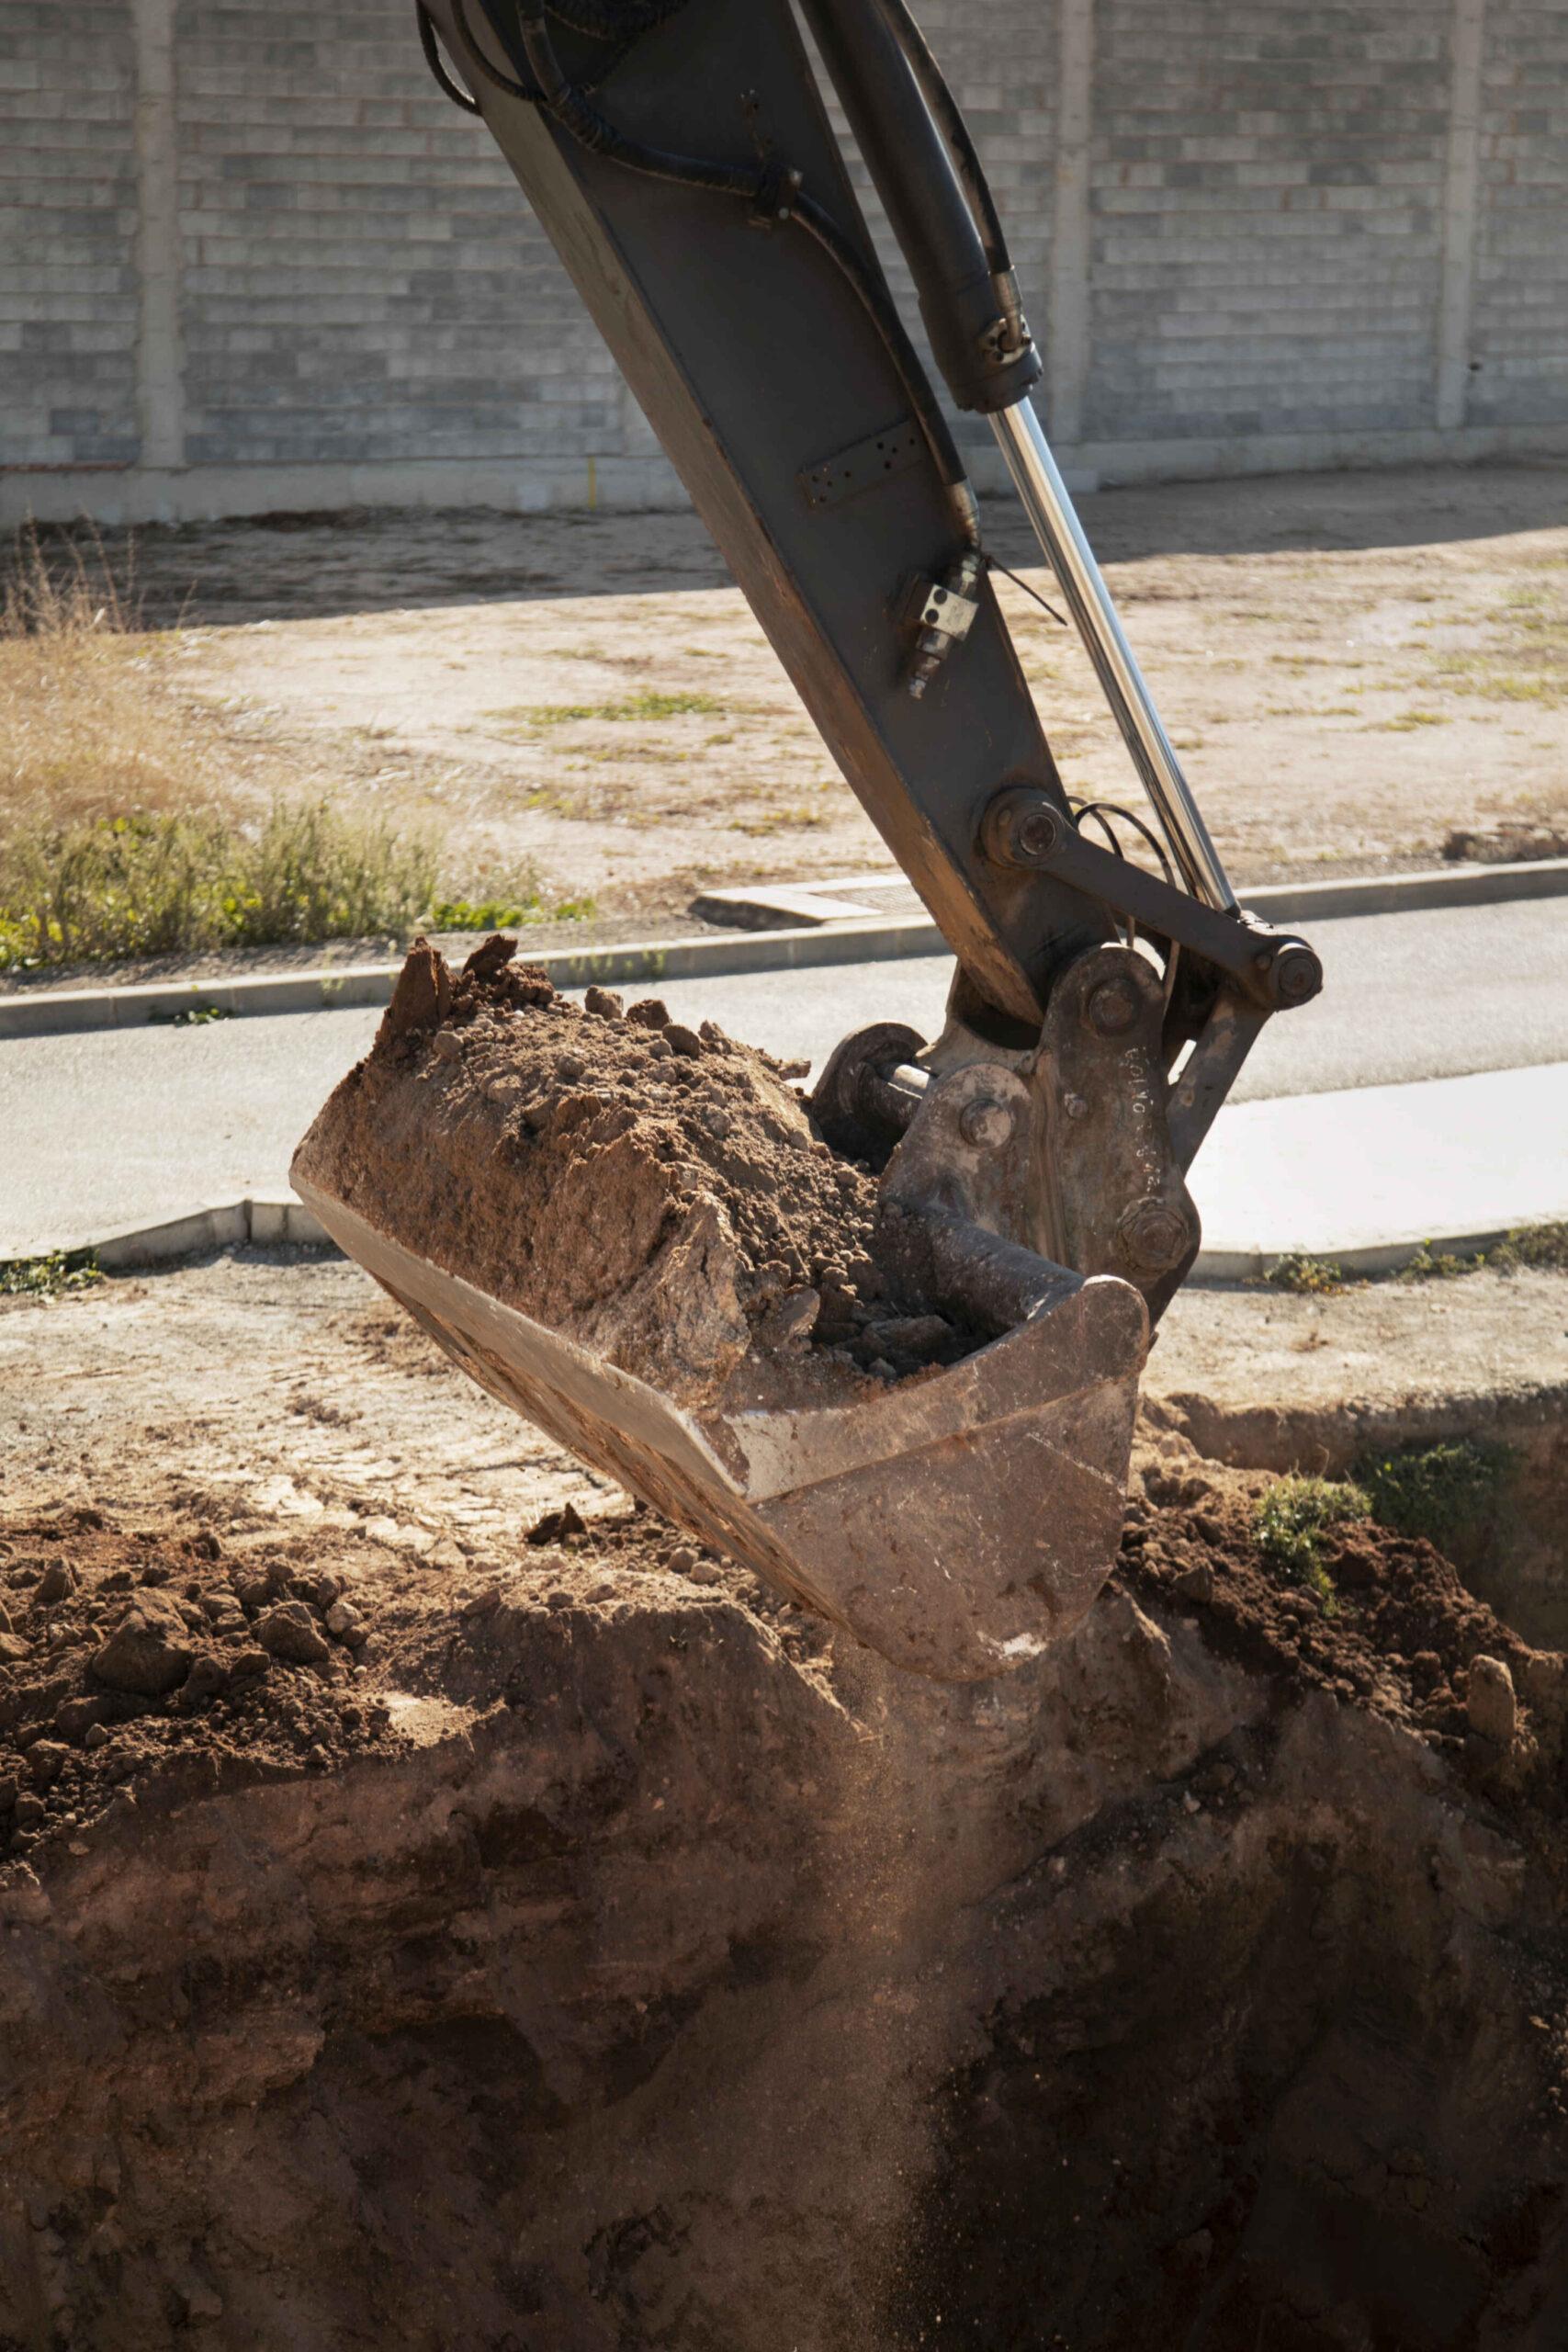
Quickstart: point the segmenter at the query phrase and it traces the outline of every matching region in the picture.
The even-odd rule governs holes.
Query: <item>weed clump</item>
[[[1568,1221],[1557,1221],[1517,1230],[1489,1252],[1487,1262],[1498,1270],[1511,1272],[1522,1269],[1568,1271]]]
[[[1494,1514],[1508,1466],[1508,1449],[1473,1440],[1457,1440],[1425,1448],[1367,1455],[1356,1464],[1354,1475],[1374,1518],[1401,1535],[1426,1538],[1440,1550],[1482,1529]]]
[[[1252,1533],[1260,1553],[1286,1581],[1314,1593],[1327,1614],[1337,1607],[1333,1585],[1322,1558],[1322,1537],[1331,1528],[1370,1516],[1369,1498],[1358,1486],[1317,1477],[1292,1476],[1276,1482],[1260,1498],[1254,1510]]]
[[[1339,1295],[1348,1286],[1339,1266],[1330,1261],[1316,1260],[1303,1253],[1292,1252],[1280,1258],[1253,1282],[1281,1292],[1296,1295],[1327,1296]]]
[[[104,1279],[94,1250],[89,1250],[71,1252],[56,1251],[39,1256],[0,1261],[0,1296],[27,1296],[43,1299],[87,1288]]]
[[[344,815],[326,805],[277,805],[254,831],[220,815],[148,812],[23,829],[0,838],[0,969],[227,946],[254,946],[381,934],[403,937],[418,926],[435,893],[437,851],[428,836],[400,834],[382,820]]]

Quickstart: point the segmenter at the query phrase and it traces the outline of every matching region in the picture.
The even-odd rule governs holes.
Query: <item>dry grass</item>
[[[547,913],[533,876],[502,877],[475,909],[467,876],[442,899],[439,845],[432,833],[278,789],[272,763],[238,733],[181,697],[173,674],[180,634],[142,629],[131,560],[118,576],[93,531],[46,542],[30,526],[19,533],[0,582],[0,969],[204,949],[371,936],[406,937],[437,911],[453,926],[492,907],[502,888],[513,921]]]
[[[205,796],[220,798],[225,779],[212,774],[211,750],[163,684],[173,639],[143,634],[130,567],[117,578],[94,534],[43,542],[30,526],[18,533],[0,586],[0,833],[6,836],[116,816],[189,809]]]

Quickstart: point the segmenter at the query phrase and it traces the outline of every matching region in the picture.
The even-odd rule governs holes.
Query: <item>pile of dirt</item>
[[[1287,1573],[1260,1552],[1252,1529],[1256,1505],[1271,1482],[1202,1462],[1175,1440],[1168,1452],[1145,1458],[1139,1493],[1130,1497],[1120,1568],[1140,1600],[1190,1613],[1216,1654],[1272,1676],[1295,1695],[1315,1688],[1379,1713],[1447,1755],[1496,1796],[1528,1790],[1543,1811],[1553,1815],[1561,1804],[1556,1779],[1568,1720],[1568,1663],[1560,1652],[1532,1647],[1476,1598],[1434,1545],[1360,1520],[1339,1526],[1325,1536],[1319,1585]]]
[[[267,1540],[229,1551],[211,1531],[167,1525],[128,1530],[85,1508],[62,1516],[5,1522],[0,1539],[0,1853],[21,1858],[79,1837],[113,1809],[128,1815],[156,1781],[166,1802],[260,1774],[333,1770],[388,1740],[390,1718],[366,1685],[374,1645],[372,1616],[356,1597],[384,1558],[375,1545]]]
[[[481,1566],[453,1572],[366,1534],[334,1530],[223,1536],[187,1518],[128,1526],[92,1508],[0,1521],[0,1860],[42,1866],[107,1824],[268,1780],[336,1771],[368,1755],[394,1756],[404,1742],[385,1691],[445,1690],[449,1648],[430,1648],[432,1623],[449,1621],[469,1643],[507,1594],[509,1606],[551,1612],[645,1599],[649,1576],[674,1577],[696,1588],[728,1582],[771,1608],[752,1581],[642,1510],[589,1526],[570,1505],[538,1521],[503,1581]]]
[[[652,998],[626,1007],[613,991],[589,989],[583,1008],[557,994],[543,971],[513,963],[516,942],[495,935],[455,976],[427,942],[411,952],[372,1052],[338,1087],[299,1148],[295,1171],[441,1266],[691,1406],[715,1403],[750,1356],[812,1363],[823,1398],[848,1399],[970,1351],[978,1339],[921,1298],[895,1295],[876,1255],[877,1188],[867,1170],[839,1158],[815,1130],[788,1066],[728,1038],[710,1022],[693,1032]]]

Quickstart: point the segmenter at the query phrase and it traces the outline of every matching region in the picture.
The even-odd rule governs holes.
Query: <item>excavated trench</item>
[[[546,1520],[513,1554],[400,1544],[396,1521],[335,1510],[300,1527],[228,1516],[196,1489],[158,1512],[113,1504],[0,1522],[0,2352],[402,2348],[465,2352],[1555,2352],[1568,2338],[1568,1839],[1562,1792],[1568,1676],[1559,1640],[1562,1417],[1527,1398],[1493,1518],[1462,1575],[1427,1542],[1360,1521],[1330,1529],[1314,1579],[1270,1564],[1253,1534],[1263,1468],[1328,1469],[1428,1430],[1163,1393],[1153,1401],[1116,1577],[1070,1639],[1002,1683],[948,1689],[902,1677],[646,1514]],[[694,1397],[764,1371],[855,1395],[926,1373],[975,1338],[881,1287],[864,1177],[834,1163],[773,1065],[606,996],[581,1016],[503,957],[495,942],[458,978],[416,954],[374,1054],[341,1088],[305,1147],[346,1195],[394,1196],[445,1261]],[[577,1247],[583,1201],[565,1179],[593,1153],[615,1178],[619,1260]]]
[[[1335,1612],[1276,1578],[1248,1537],[1249,1482],[1167,1437],[1145,1458],[1119,1576],[1068,1644],[1005,1684],[950,1690],[899,1679],[650,1520],[557,1521],[501,1570],[445,1566],[336,1531],[221,1536],[187,1515],[134,1526],[81,1511],[0,1529],[8,1681],[0,1699],[6,2203],[0,2216],[0,2343],[14,2348],[399,2345],[423,2352],[901,2352],[915,2346],[1119,2352],[1479,2352],[1568,2341],[1562,1659],[1528,1647],[1424,1544],[1353,1530],[1333,1559]]]

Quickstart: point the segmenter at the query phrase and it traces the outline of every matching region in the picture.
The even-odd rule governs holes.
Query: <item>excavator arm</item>
[[[893,1396],[849,1428],[701,1426],[561,1355],[555,1335],[458,1296],[445,1274],[317,1187],[317,1213],[480,1379],[638,1491],[909,1667],[971,1676],[1027,1657],[1077,1619],[1110,1568],[1145,1333],[1193,1264],[1200,1231],[1185,1173],[1264,1021],[1322,986],[1314,951],[1240,911],[1090,552],[1030,399],[1042,372],[998,218],[961,116],[902,1],[791,0],[419,0],[419,33],[437,80],[492,133],[841,771],[953,948],[958,970],[941,1038],[880,1026],[844,1040],[817,1083],[812,1112],[829,1144],[881,1171],[884,1250],[912,1287],[950,1301],[995,1341],[914,1398]],[[953,436],[882,268],[828,108],[836,100],[892,227],[952,403],[987,416],[1158,821],[1089,824],[1067,797],[994,591],[981,519]],[[891,1480],[902,1490],[896,1570],[885,1537]],[[968,1558],[963,1591],[936,1597],[955,1549]],[[1126,855],[1126,833],[1140,835],[1154,864]]]

